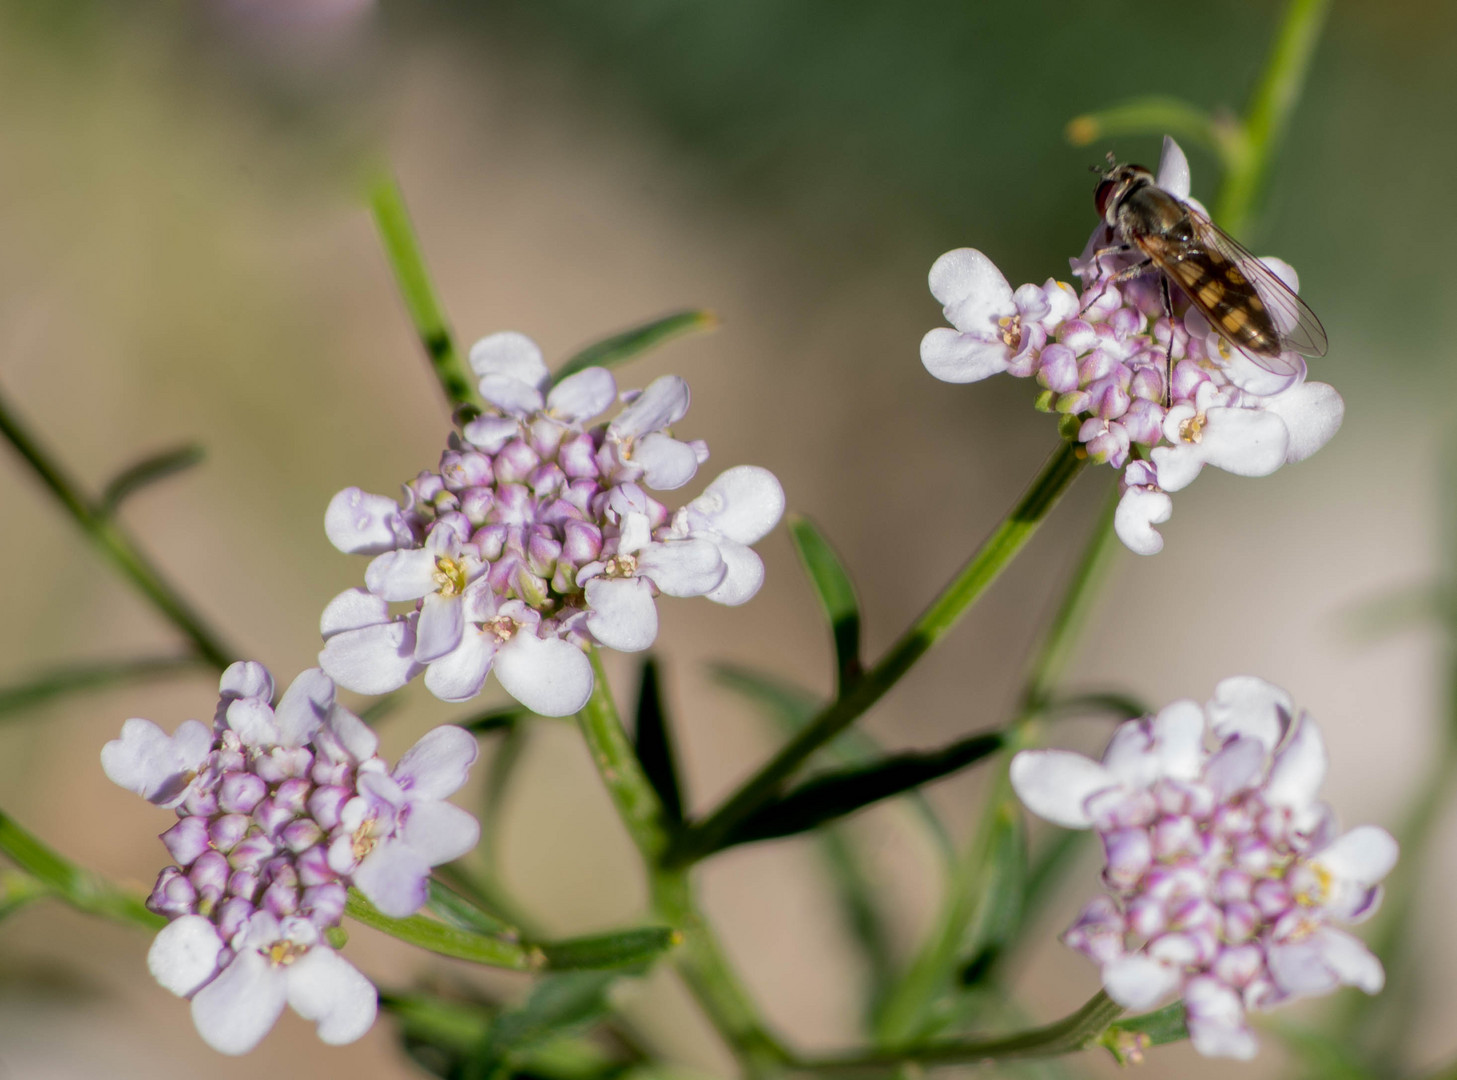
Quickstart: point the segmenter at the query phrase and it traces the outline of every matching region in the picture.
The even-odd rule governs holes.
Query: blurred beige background
[[[268,32],[245,20],[145,6],[130,16],[88,7],[82,28],[48,26],[27,4],[0,13],[0,388],[70,467],[91,485],[138,457],[190,439],[206,444],[205,464],[130,501],[124,521],[206,615],[284,683],[315,657],[319,609],[364,569],[326,544],[320,523],[329,495],[350,483],[384,493],[436,460],[448,423],[356,193],[366,168],[386,159],[397,170],[460,341],[517,328],[557,359],[596,337],[681,306],[712,307],[722,329],[663,348],[621,374],[628,386],[672,370],[691,381],[695,404],[681,430],[709,441],[716,469],[747,461],[776,471],[795,510],[815,517],[857,573],[871,657],[885,647],[1005,511],[1056,443],[1051,424],[1012,380],[948,388],[920,369],[916,343],[939,319],[924,273],[939,250],[982,240],[915,222],[836,247],[792,205],[752,204],[674,142],[548,38],[397,30],[363,21]],[[1423,347],[1390,347],[1384,328],[1434,317],[1417,309],[1334,319],[1329,367],[1349,406],[1344,430],[1313,460],[1260,481],[1209,474],[1177,498],[1165,553],[1148,560],[1120,553],[1070,681],[1125,688],[1153,702],[1206,694],[1228,673],[1258,673],[1285,686],[1325,724],[1333,759],[1327,793],[1346,821],[1394,824],[1431,747],[1443,704],[1438,636],[1422,627],[1369,644],[1348,632],[1353,604],[1442,573],[1438,534],[1449,379],[1436,327]],[[195,1038],[184,1006],[146,976],[144,937],[43,903],[0,924],[0,1078],[352,1075],[367,1078],[422,1076],[398,1051],[387,1020],[352,1048],[324,1049],[291,1013],[250,1058],[223,1060]],[[2,721],[0,805],[74,860],[145,889],[160,865],[166,816],[104,780],[97,751],[129,715],[174,724],[212,710],[213,680],[204,676],[77,697]],[[762,720],[707,679],[706,662],[730,659],[828,690],[828,638],[782,529],[763,543],[769,585],[745,608],[666,600],[660,650],[694,807],[710,806],[773,747]],[[702,872],[707,905],[766,1014],[797,1046],[828,1050],[853,1040],[861,979],[814,863],[801,842],[737,849]],[[1090,469],[1024,555],[956,632],[863,723],[891,747],[933,746],[1006,717],[1020,668],[1112,477]],[[176,637],[103,566],[10,454],[0,454],[5,613],[0,685],[62,662],[168,652]],[[501,828],[508,879],[557,933],[605,928],[637,916],[644,898],[635,863],[570,725],[539,723]],[[1426,945],[1416,1060],[1451,1057],[1456,948],[1441,898],[1455,871],[1449,814],[1421,914]],[[858,819],[897,913],[898,944],[908,956],[935,909],[932,863],[891,805]],[[1018,984],[1038,1018],[1062,1016],[1097,988],[1094,969],[1054,939],[1097,882],[1092,864],[1071,877]],[[722,1070],[726,1059],[667,974],[626,989],[629,1008],[684,1066]],[[422,959],[358,929],[349,955],[396,986],[428,966],[467,981],[480,973]],[[431,725],[458,715],[417,687],[381,731],[391,757]],[[938,785],[933,797],[959,836],[970,831],[979,797],[975,776]],[[1061,249],[1075,254],[1093,220],[1081,165],[1054,178],[1079,214]],[[1148,1077],[1231,1075],[1178,1046],[1152,1055]],[[1080,722],[1056,733],[1068,745],[1100,746],[1107,725]],[[1275,1076],[1281,1059],[1272,1039],[1244,1076]],[[1298,265],[1330,254],[1319,238],[1280,252]],[[616,665],[618,700],[632,700],[635,668]],[[1067,273],[1056,259],[1026,276]],[[1450,236],[1448,208],[1429,209]]]

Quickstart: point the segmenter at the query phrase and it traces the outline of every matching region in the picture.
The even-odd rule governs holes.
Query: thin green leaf
[[[749,816],[729,834],[723,847],[786,836],[805,831],[954,773],[995,753],[1003,744],[1002,734],[997,732],[974,735],[937,751],[893,755],[868,764],[814,777]]]
[[[1371,643],[1414,628],[1436,624],[1448,619],[1457,608],[1449,588],[1439,582],[1424,582],[1395,589],[1356,604],[1342,616],[1349,632],[1358,642]]]
[[[1154,711],[1148,704],[1133,696],[1117,692],[1091,692],[1056,698],[1048,702],[1043,709],[1043,713],[1051,718],[1088,713],[1108,713],[1120,719],[1131,719],[1151,715]]]
[[[345,912],[360,922],[425,950],[483,965],[523,971],[536,970],[546,965],[546,958],[539,949],[508,937],[482,934],[417,915],[400,919],[382,915],[359,891],[350,888]]]
[[[520,935],[519,930],[473,902],[440,880],[432,878],[429,882],[429,910],[438,917],[464,930],[509,940],[517,939]]]
[[[474,734],[486,734],[515,726],[534,715],[522,705],[513,704],[490,709],[467,718],[453,722],[458,726],[462,727]]]
[[[1023,922],[1028,879],[1027,837],[1023,816],[1015,810],[1009,813],[1000,813],[991,834],[987,857],[987,885],[982,891],[964,952],[971,959],[962,967],[961,978],[963,983],[974,985],[988,977],[1000,964]]]
[[[682,941],[681,933],[668,927],[644,927],[541,944],[540,949],[552,970],[601,969],[634,967],[651,963]]]
[[[1233,154],[1238,153],[1243,136],[1236,120],[1219,118],[1191,103],[1168,96],[1147,96],[1132,99],[1104,109],[1078,116],[1068,123],[1065,130],[1066,137],[1073,146],[1085,146],[1103,138],[1131,135],[1171,135],[1200,145],[1218,156],[1227,166]]]
[[[790,535],[832,629],[836,658],[838,684],[842,689],[855,681],[861,672],[860,648],[861,620],[858,599],[852,582],[840,558],[815,524],[805,516],[793,515],[789,522]]]
[[[31,708],[49,700],[77,692],[103,690],[122,685],[196,671],[206,666],[206,662],[198,657],[159,657],[67,667],[45,672],[23,683],[0,688],[0,716]]]
[[[397,691],[380,697],[358,710],[357,714],[366,724],[373,726],[381,720],[397,710],[404,702],[403,696]]]
[[[682,794],[672,737],[664,709],[657,662],[650,656],[643,661],[634,732],[636,754],[648,779],[662,802],[664,821],[671,828],[681,825],[684,819]]]
[[[554,379],[558,381],[587,367],[612,367],[620,365],[669,340],[689,333],[710,330],[717,326],[717,318],[712,312],[701,310],[684,310],[649,322],[609,337],[586,347],[567,360],[555,374]]]
[[[386,173],[377,177],[370,186],[368,196],[370,207],[387,256],[411,319],[444,394],[452,407],[475,405],[474,378],[458,352],[449,326],[426,267],[418,239],[399,187],[394,177]]]
[[[863,866],[856,846],[844,828],[832,826],[819,833],[817,839],[822,859],[831,882],[845,928],[865,958],[868,969],[867,982],[870,995],[866,1008],[872,1013],[876,1006],[876,997],[895,969],[887,920],[876,901],[874,885],[870,875]]]
[[[1114,1021],[1093,1043],[1105,1047],[1120,1065],[1142,1064],[1144,1052],[1151,1047],[1182,1041],[1188,1038],[1183,1001],[1179,1001],[1156,1011]]]
[[[581,972],[544,977],[520,1007],[502,1011],[462,1072],[464,1080],[484,1080],[488,1078],[510,1076],[520,1061],[522,1054],[543,1043],[586,1028],[604,1018],[611,1010],[606,996],[615,977],[612,973]]]
[[[51,889],[29,874],[15,870],[0,874],[0,922],[35,900],[52,895]]]
[[[81,911],[155,931],[165,925],[166,920],[148,910],[140,897],[117,887],[99,875],[76,866],[48,847],[8,815],[0,811],[0,852],[62,900]]]
[[[201,463],[206,457],[202,445],[186,444],[147,457],[119,472],[104,488],[96,508],[98,516],[111,516],[124,500],[137,491]]]

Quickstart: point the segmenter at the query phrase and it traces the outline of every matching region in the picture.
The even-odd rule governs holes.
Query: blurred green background
[[[1208,108],[1243,106],[1282,10],[1275,3],[871,3],[864,0],[533,0],[369,5],[365,0],[178,0],[128,3],[0,0],[0,388],[80,476],[96,485],[139,456],[191,439],[208,447],[206,464],[129,502],[124,519],[211,620],[284,681],[314,659],[318,610],[364,569],[323,540],[322,507],[341,486],[386,491],[436,460],[447,422],[358,196],[372,169],[396,169],[460,340],[518,328],[559,359],[581,343],[680,306],[714,308],[721,330],[662,349],[621,376],[630,386],[672,369],[690,379],[696,402],[682,430],[709,440],[717,465],[768,465],[841,548],[862,590],[870,655],[884,647],[1004,512],[1056,441],[1014,379],[950,388],[923,373],[916,343],[940,318],[924,274],[942,250],[974,244],[1017,282],[1062,276],[1093,225],[1091,165],[1106,151],[1154,164],[1156,137],[1067,144],[1066,121],[1134,94],[1176,94]],[[1457,5],[1336,3],[1248,244],[1293,262],[1333,344],[1312,370],[1347,398],[1345,429],[1317,458],[1258,482],[1211,474],[1179,496],[1161,556],[1121,556],[1075,668],[1078,685],[1123,687],[1151,701],[1206,696],[1220,677],[1246,671],[1283,683],[1327,725],[1334,760],[1327,791],[1348,822],[1395,823],[1444,719],[1438,631],[1419,625],[1373,642],[1351,632],[1360,602],[1445,574],[1441,525],[1450,418],[1457,79]],[[327,1051],[292,1017],[249,1059],[224,1062],[195,1039],[183,1005],[150,983],[138,935],[44,905],[0,924],[0,1076],[192,1076],[199,1061],[217,1075],[416,1076],[383,1022],[362,1045]],[[76,860],[145,887],[161,863],[164,816],[104,781],[96,753],[128,715],[169,726],[212,709],[211,678],[203,676],[69,700],[2,721],[0,804]],[[696,807],[717,799],[773,746],[763,722],[707,679],[710,659],[751,663],[825,691],[829,647],[782,530],[764,544],[770,584],[748,608],[665,602],[662,654]],[[829,1049],[853,1040],[862,975],[802,842],[738,850],[705,869],[707,904],[766,1013],[799,1045]],[[1018,670],[1112,478],[1092,469],[1024,556],[944,646],[864,722],[890,746],[929,746],[1002,720],[1016,695]],[[165,653],[174,637],[102,566],[11,456],[0,470],[5,611],[0,684],[65,661]],[[632,919],[644,899],[633,859],[569,726],[540,724],[501,826],[507,876],[556,932],[584,932]],[[1451,1058],[1457,946],[1442,899],[1457,873],[1450,815],[1439,828],[1417,917],[1422,961],[1391,975],[1406,1058],[1420,1066]],[[934,912],[936,877],[892,806],[854,823],[879,868],[905,956]],[[1095,884],[1092,863],[1073,876],[1016,982],[1034,1016],[1061,1016],[1095,989],[1095,972],[1053,940]],[[686,1068],[723,1069],[723,1055],[666,974],[627,988],[628,1006]],[[477,972],[428,964],[358,930],[351,955],[381,979],[480,980]],[[391,754],[454,713],[417,688],[382,733]],[[933,792],[959,835],[971,827],[979,780],[971,776]],[[1227,1076],[1179,1046],[1152,1054],[1147,1076]],[[1191,145],[1195,195],[1214,194],[1215,161]],[[1069,745],[1100,746],[1107,728],[1090,724],[1057,733]],[[1280,1074],[1280,1049],[1269,1035],[1251,1077]],[[621,665],[616,692],[630,696],[634,667]]]

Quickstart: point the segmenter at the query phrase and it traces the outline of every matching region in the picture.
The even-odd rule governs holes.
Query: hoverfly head
[[[1132,164],[1120,165],[1110,152],[1108,156],[1109,166],[1103,173],[1095,194],[1095,201],[1099,215],[1111,226],[1116,224],[1115,220],[1118,206],[1129,192],[1145,183],[1154,183],[1153,174],[1145,167]]]

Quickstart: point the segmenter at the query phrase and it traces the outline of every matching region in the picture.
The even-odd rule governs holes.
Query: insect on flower
[[[1106,255],[1129,255],[1139,260],[1113,273],[1107,283],[1129,280],[1153,271],[1160,271],[1163,308],[1172,317],[1170,282],[1177,286],[1228,345],[1273,375],[1293,375],[1298,367],[1291,354],[1319,357],[1327,352],[1327,334],[1307,304],[1272,270],[1212,222],[1205,214],[1158,185],[1149,169],[1133,164],[1119,164],[1111,153],[1095,195],[1097,208],[1109,229],[1113,243],[1094,252],[1098,267]]]

